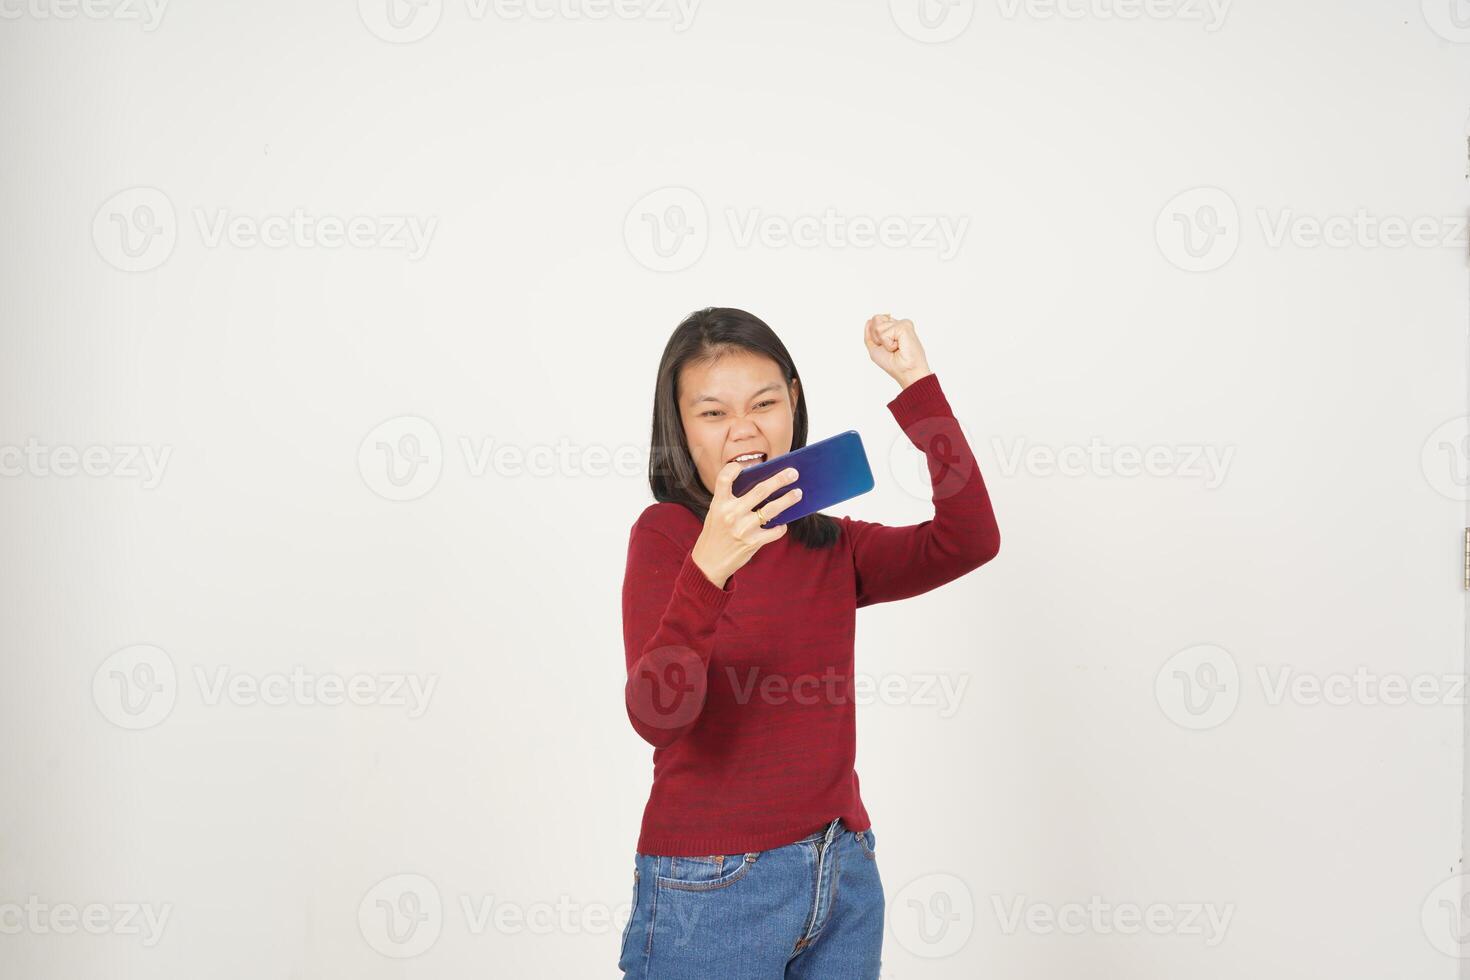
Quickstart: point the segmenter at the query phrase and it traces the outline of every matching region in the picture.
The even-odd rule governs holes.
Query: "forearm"
[[[697,723],[704,704],[719,617],[733,593],[715,586],[687,552],[681,552],[655,532],[645,532],[645,537],[634,539],[624,583],[623,600],[625,654],[627,666],[625,704],[630,722],[641,737],[659,748],[673,743]]]

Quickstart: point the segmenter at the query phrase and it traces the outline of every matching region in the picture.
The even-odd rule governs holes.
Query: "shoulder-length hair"
[[[703,522],[713,497],[700,479],[686,440],[678,400],[678,380],[684,364],[707,361],[738,349],[766,356],[780,367],[789,393],[790,383],[800,377],[788,350],[773,330],[755,315],[739,309],[709,307],[692,313],[677,326],[666,345],[658,369],[653,410],[649,476],[651,489],[656,501],[683,504]],[[821,549],[834,545],[841,531],[835,519],[817,512],[791,522],[787,534],[808,548]],[[795,406],[791,450],[807,445],[808,419],[805,384],[799,384]]]

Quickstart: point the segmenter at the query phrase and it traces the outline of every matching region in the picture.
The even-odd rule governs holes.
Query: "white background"
[[[880,486],[836,512],[901,525],[932,513],[886,405],[897,387],[866,359],[860,330],[872,312],[912,317],[990,484],[1004,543],[996,561],[937,592],[860,613],[856,669],[916,694],[923,683],[965,684],[956,710],[901,694],[859,709],[859,768],[889,900],[885,977],[1443,977],[1458,975],[1463,714],[1448,676],[1462,672],[1466,290],[1462,217],[1470,37],[1443,3],[1302,0],[1289,4],[951,3],[918,20],[913,4],[706,0],[691,12],[629,0],[634,17],[432,1],[393,28],[381,3],[177,3],[150,22],[137,10],[12,0],[0,7],[0,452],[0,651],[0,962],[12,977],[613,977],[652,754],[624,717],[619,599],[628,527],[651,498],[642,472],[657,357],[677,321],[702,305],[742,306],[770,322],[794,354],[810,399],[812,438],[859,428]],[[213,696],[218,678],[264,679],[299,668],[317,678],[431,678],[425,709]],[[1342,705],[1269,695],[1287,668],[1302,676],[1431,677],[1439,703],[1382,705],[1355,689]],[[210,236],[220,216],[247,230],[298,209],[311,220],[366,218],[369,247]],[[864,247],[848,235],[805,247],[770,236],[830,210],[845,223],[894,217],[917,237]],[[1095,442],[1106,450],[1158,448],[1152,474],[1093,460],[1065,473],[1045,461]],[[418,434],[426,482],[394,489],[378,445]],[[539,475],[475,463],[486,443],[569,454]],[[63,476],[19,452],[104,447],[106,474]],[[407,892],[442,904],[402,943],[377,903]],[[1386,246],[1373,228],[1424,218],[1436,243]],[[956,255],[925,246],[925,216],[966,223]],[[393,246],[393,215],[433,225],[422,255]],[[56,908],[109,907],[100,936],[68,931]],[[129,446],[170,454],[159,480],[127,475]],[[168,909],[154,942],[117,908]],[[632,454],[632,473],[586,473],[598,451]],[[1128,928],[1127,907],[1162,907],[1162,934]],[[1217,481],[1186,462],[1196,450],[1229,457]],[[1303,236],[1366,214],[1339,246]],[[1217,684],[1213,716],[1176,674]],[[648,221],[691,232],[659,254]],[[751,241],[738,234],[754,213],[776,231]],[[1229,917],[1218,936],[1194,905]]]

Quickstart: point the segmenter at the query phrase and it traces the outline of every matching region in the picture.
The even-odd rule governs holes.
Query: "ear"
[[[799,379],[793,378],[790,383],[790,396],[793,410],[798,402],[799,394]]]

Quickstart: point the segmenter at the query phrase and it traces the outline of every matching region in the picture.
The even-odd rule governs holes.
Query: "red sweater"
[[[761,548],[721,589],[709,581],[690,556],[703,522],[681,504],[659,502],[646,508],[632,527],[622,597],[628,715],[637,733],[654,746],[653,781],[636,849],[643,854],[698,855],[766,850],[798,841],[839,817],[853,832],[870,827],[855,771],[856,731],[853,692],[855,609],[925,593],[978,567],[998,554],[999,534],[983,476],[933,373],[904,388],[887,406],[912,443],[927,456],[935,517],[915,526],[893,527],[840,517],[840,539],[829,549],[810,550],[787,535]]]

